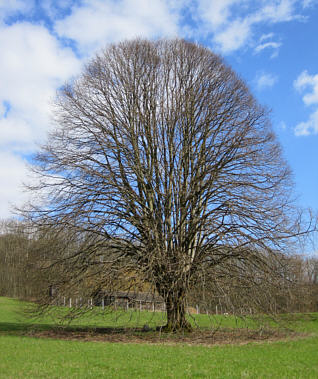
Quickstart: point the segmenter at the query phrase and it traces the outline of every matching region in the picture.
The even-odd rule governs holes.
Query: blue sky
[[[204,44],[221,55],[244,80],[260,103],[270,108],[273,127],[282,145],[285,157],[293,171],[299,205],[318,210],[318,0],[199,0],[195,1],[175,0],[27,0],[0,0],[0,218],[10,217],[10,204],[22,204],[27,198],[21,187],[21,182],[31,180],[26,167],[27,159],[37,148],[37,144],[43,142],[50,128],[51,103],[59,86],[81,71],[81,67],[99,49],[108,43],[139,36],[151,39],[161,37],[181,37]]]

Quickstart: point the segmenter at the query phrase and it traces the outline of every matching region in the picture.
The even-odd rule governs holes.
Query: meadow
[[[283,323],[279,325],[270,321],[267,326],[271,325],[273,331],[284,328],[285,335],[281,341],[276,338],[235,340],[230,343],[201,343],[195,339],[198,333],[179,337],[158,337],[158,333],[151,331],[143,333],[139,330],[145,322],[151,327],[162,324],[164,320],[163,314],[147,312],[130,312],[113,314],[97,311],[74,322],[65,329],[61,329],[54,320],[47,316],[35,320],[26,317],[23,311],[26,304],[12,299],[0,298],[0,378],[182,378],[186,377],[227,378],[318,378],[318,314],[298,314],[281,316]],[[210,327],[212,322],[223,334],[247,330],[257,336],[260,332],[259,324],[253,320],[243,320],[228,316],[220,316],[195,315],[192,321],[206,337],[210,335],[213,341]],[[102,338],[109,335],[109,329],[116,337],[131,333],[131,337],[120,342],[113,342]],[[290,333],[291,328],[300,334]],[[128,331],[135,327],[134,332]]]

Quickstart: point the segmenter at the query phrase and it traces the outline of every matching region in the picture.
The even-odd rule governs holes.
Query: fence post
[[[102,310],[104,310],[104,305],[105,307],[104,301],[104,297],[102,300]]]
[[[216,316],[218,313],[218,306],[216,304]]]
[[[69,308],[73,307],[72,306],[72,298],[70,298],[69,301]]]
[[[66,299],[64,295],[63,302],[64,308],[66,305]]]
[[[199,306],[197,304],[196,307],[197,314],[199,314]]]
[[[129,301],[127,298],[126,303],[126,309],[128,312],[129,308]]]
[[[153,301],[152,306],[152,310],[154,313],[155,309],[155,303]]]
[[[142,310],[142,303],[140,299],[139,303],[140,301],[140,305],[139,308],[141,312]]]

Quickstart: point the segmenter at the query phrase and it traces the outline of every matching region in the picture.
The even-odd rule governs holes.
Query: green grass
[[[212,347],[186,346],[144,345],[129,344],[81,342],[38,339],[24,337],[2,336],[0,340],[1,359],[0,364],[0,378],[114,378],[172,378],[195,377],[230,378],[318,378],[318,337],[288,342],[253,344],[238,346],[233,345]]]
[[[132,344],[97,342],[84,342],[35,338],[24,336],[25,330],[34,326],[34,320],[26,319],[21,310],[22,303],[12,299],[0,298],[0,378],[148,378],[197,378],[201,377],[210,378],[318,378],[318,314],[280,316],[284,320],[288,319],[288,326],[303,332],[311,332],[311,337],[282,342],[249,343],[244,345],[204,346]],[[103,326],[116,326],[125,324],[129,321],[127,314],[116,321],[112,315],[95,314],[92,318],[87,317],[75,322],[80,326],[94,325]],[[222,322],[222,326],[242,326],[231,317],[216,316],[216,322]],[[49,328],[54,325],[49,317],[37,320],[37,328]],[[199,315],[195,317],[198,325],[207,326],[211,320],[205,315]],[[149,320],[150,314],[139,314],[139,323]],[[162,315],[157,314],[158,319],[152,322],[162,322]],[[137,314],[129,322],[136,325]]]
[[[111,312],[107,310],[103,311],[99,308],[95,308],[92,312],[84,314],[81,317],[74,319],[70,324],[67,318],[63,320],[63,316],[69,312],[68,308],[61,307],[55,308],[51,315],[34,318],[27,317],[24,310],[30,308],[30,304],[13,299],[0,297],[0,332],[6,325],[15,330],[23,330],[28,327],[32,328],[35,324],[37,328],[46,329],[56,325],[70,325],[73,327],[116,327],[120,328],[125,327],[142,327],[146,324],[153,328],[166,324],[166,318],[165,314],[161,312],[135,311],[135,310]],[[194,327],[203,328],[219,327],[226,328],[257,328],[258,324],[254,320],[250,319],[237,318],[233,316],[209,315],[203,314],[195,315],[187,317]]]

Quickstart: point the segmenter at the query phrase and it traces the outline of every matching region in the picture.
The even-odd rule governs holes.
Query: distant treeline
[[[67,240],[67,233],[64,237],[46,233],[44,238],[38,233],[34,231],[30,232],[30,228],[18,221],[2,221],[0,225],[0,296],[4,296],[36,301],[41,300],[45,297],[64,296],[93,296],[100,291],[107,291],[110,283],[104,284],[99,273],[103,272],[104,258],[103,251],[96,262],[90,262],[90,266],[83,262],[83,270],[91,270],[91,279],[75,283],[71,289],[67,286],[69,293],[63,292],[63,283],[68,282],[72,267],[66,264],[56,264],[60,258],[72,254],[72,249]],[[240,280],[239,271],[233,275],[222,266],[222,271],[212,278],[208,277],[199,281],[201,285],[193,287],[188,300],[188,305],[194,307],[199,303],[201,312],[226,312],[240,314],[259,311],[272,313],[289,312],[307,312],[318,311],[318,259],[295,255],[285,255],[279,262],[281,274],[285,278],[283,287],[279,283],[271,282],[263,277],[251,272],[251,279],[245,277]],[[121,289],[129,287],[130,276],[119,275],[113,279],[114,287]],[[144,283],[138,287],[138,281],[134,278],[134,291],[147,291],[151,290],[151,284]]]

